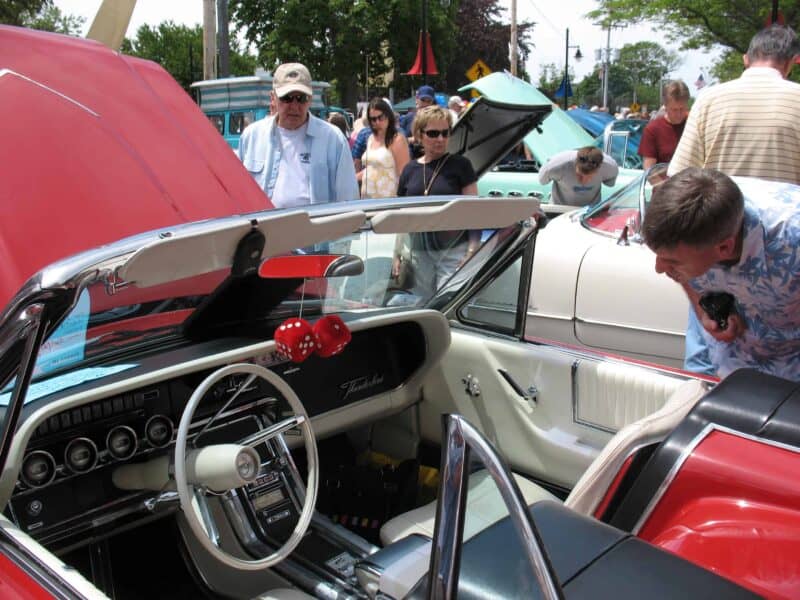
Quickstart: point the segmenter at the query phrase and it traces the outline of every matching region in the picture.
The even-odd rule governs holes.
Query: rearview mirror
[[[361,258],[353,255],[331,254],[295,254],[271,257],[261,263],[258,273],[261,278],[273,278],[277,279],[290,278],[325,278],[360,275],[364,270],[364,265]]]

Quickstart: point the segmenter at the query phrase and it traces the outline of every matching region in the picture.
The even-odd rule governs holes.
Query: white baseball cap
[[[273,77],[273,90],[278,97],[282,97],[293,92],[300,92],[313,97],[313,91],[311,85],[312,81],[309,71],[303,64],[297,63],[287,63],[279,66],[276,70]]]

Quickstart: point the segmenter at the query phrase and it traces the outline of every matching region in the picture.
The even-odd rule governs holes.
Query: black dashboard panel
[[[145,461],[172,451],[177,426],[192,393],[208,375],[218,370],[216,366],[123,392],[56,413],[38,425],[26,449],[23,468],[10,504],[13,517],[23,530],[43,541],[73,545],[117,523],[141,517],[143,501],[156,494],[148,491],[123,491],[114,486],[111,476],[116,467],[126,462]],[[351,342],[341,355],[324,359],[314,356],[298,366],[271,354],[251,357],[251,362],[261,363],[282,376],[298,395],[311,417],[396,389],[424,364],[426,356],[425,334],[416,322],[402,322],[355,332]],[[234,375],[219,381],[207,394],[194,415],[193,424],[198,425],[220,409],[238,392],[237,399],[225,409],[232,414],[222,422],[254,414],[273,422],[280,419],[289,406],[271,385],[260,379],[242,391],[245,375]],[[174,349],[157,357],[141,356],[125,377],[144,375],[169,365],[177,365],[231,350],[231,343],[218,340]],[[56,398],[91,389],[95,384],[88,382],[35,401],[25,407],[27,413]],[[241,338],[232,347],[243,347]]]
[[[426,352],[424,334],[417,323],[405,322],[354,334],[351,342],[342,354],[325,359],[313,356],[299,365],[288,363],[274,370],[286,380],[299,396],[310,416],[318,415],[391,390],[401,385],[423,364]]]

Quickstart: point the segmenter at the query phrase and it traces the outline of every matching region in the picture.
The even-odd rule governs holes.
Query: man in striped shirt
[[[743,58],[746,69],[738,79],[708,88],[697,100],[691,110],[682,136],[667,170],[670,176],[690,166],[718,169],[729,175],[749,176],[800,184],[800,85],[786,80],[800,53],[800,43],[792,28],[780,25],[772,25],[756,34]]]
[[[757,177],[770,180],[800,184],[800,85],[786,80],[800,53],[800,42],[791,27],[774,24],[755,34],[743,59],[745,71],[738,79],[705,89],[692,107],[682,136],[668,168],[668,175],[672,176],[688,167],[715,168],[729,175]],[[700,373],[716,374],[697,313],[690,307],[686,336],[684,369]]]

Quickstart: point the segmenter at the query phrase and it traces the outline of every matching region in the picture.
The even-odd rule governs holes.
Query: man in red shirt
[[[665,108],[664,114],[653,119],[646,125],[637,153],[643,157],[643,168],[646,169],[658,163],[666,163],[670,161],[681,137],[689,112],[688,104],[690,95],[688,88],[682,80],[675,80],[664,86],[663,93]]]

